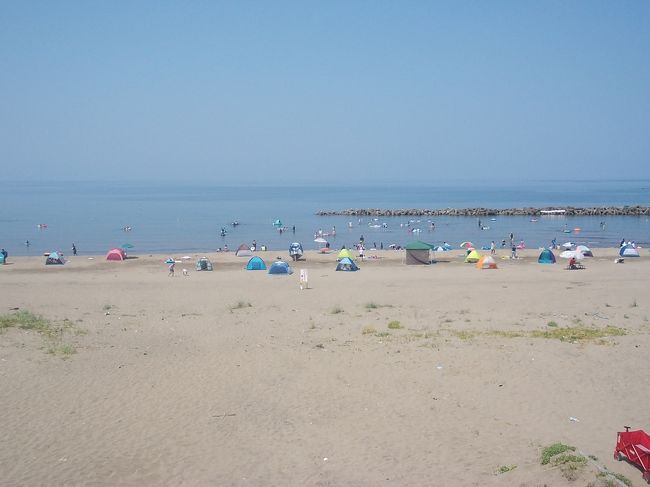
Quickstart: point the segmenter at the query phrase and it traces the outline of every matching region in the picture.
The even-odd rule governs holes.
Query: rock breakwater
[[[611,207],[587,207],[583,208],[570,206],[562,207],[551,207],[537,208],[531,207],[509,208],[453,208],[431,209],[395,209],[361,208],[336,211],[325,210],[317,211],[316,216],[345,216],[368,217],[393,217],[416,216],[460,216],[470,217],[493,216],[541,216],[552,215],[575,216],[650,216],[650,206],[637,206]]]

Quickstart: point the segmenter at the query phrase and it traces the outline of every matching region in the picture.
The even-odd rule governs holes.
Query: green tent
[[[405,250],[431,250],[433,247],[433,245],[420,241],[416,241],[405,246]]]
[[[416,241],[405,246],[406,254],[406,265],[427,265],[431,263],[430,255],[430,251],[433,246],[427,243],[420,241]]]

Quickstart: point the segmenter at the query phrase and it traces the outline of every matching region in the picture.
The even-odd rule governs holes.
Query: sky
[[[215,1],[15,2],[0,0],[0,159],[6,180],[196,180],[224,183],[430,182],[477,178],[487,181],[556,178],[579,179],[650,178],[650,1],[445,1],[219,2]]]

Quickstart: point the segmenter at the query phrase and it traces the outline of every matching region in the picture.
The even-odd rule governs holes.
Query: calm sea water
[[[319,210],[340,210],[350,208],[408,208],[560,206],[650,205],[650,180],[605,182],[535,182],[506,186],[480,185],[471,182],[436,186],[304,186],[300,187],[224,186],[203,184],[63,182],[49,183],[5,182],[0,197],[0,246],[6,248],[10,255],[39,255],[46,251],[58,249],[69,255],[73,241],[82,255],[103,254],[110,248],[127,243],[134,245],[130,254],[210,252],[225,245],[232,249],[255,240],[273,250],[285,252],[292,241],[301,241],[306,249],[315,249],[314,234],[320,229],[327,233],[336,226],[336,237],[327,237],[335,248],[354,243],[363,235],[367,243],[404,245],[414,239],[435,243],[448,242],[456,246],[462,241],[470,240],[478,246],[488,246],[493,239],[498,244],[512,232],[529,247],[547,246],[554,237],[560,243],[571,241],[598,247],[616,246],[621,239],[633,240],[647,247],[650,243],[650,223],[646,217],[542,217],[532,223],[529,217],[498,217],[496,221],[482,219],[488,230],[480,230],[475,217],[434,217],[435,230],[431,232],[428,220],[423,218],[406,227],[409,218],[384,218],[376,221],[346,217],[319,217],[314,214]],[[281,233],[271,224],[279,218],[289,230]],[[580,233],[564,233],[565,224],[567,229],[580,228]],[[373,228],[369,224],[387,223],[387,228]],[[229,232],[224,238],[220,236],[221,226]],[[38,223],[47,225],[47,229],[38,229]],[[241,222],[236,228],[229,224],[234,221]],[[128,225],[132,231],[122,231]],[[422,232],[411,233],[414,228]]]

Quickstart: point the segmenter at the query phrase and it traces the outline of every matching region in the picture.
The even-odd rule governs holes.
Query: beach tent
[[[202,257],[197,260],[196,265],[196,270],[199,271],[211,271],[213,270],[213,266],[210,260],[206,257]]]
[[[292,258],[295,262],[296,261],[302,256],[304,251],[303,250],[302,244],[298,242],[294,242],[290,244],[289,249],[289,254]]]
[[[337,265],[336,270],[337,271],[355,271],[359,270],[359,267],[350,258],[346,257],[340,260]]]
[[[484,255],[483,257],[482,255],[476,264],[476,267],[480,269],[497,269],[497,265],[496,262],[492,256],[488,255]]]
[[[476,263],[480,260],[481,256],[476,250],[472,250],[466,257],[464,262],[467,263]]]
[[[554,254],[553,253],[550,249],[544,249],[540,254],[538,258],[538,263],[543,264],[552,264],[556,263],[556,259]]]
[[[277,261],[273,263],[269,269],[269,274],[291,274],[292,270],[288,263],[287,263],[283,261]]]
[[[5,259],[4,254],[0,253],[0,264],[4,264],[5,263]]]
[[[267,268],[264,262],[260,257],[256,256],[254,256],[249,260],[247,265],[246,268],[248,270],[266,270]]]
[[[593,253],[592,253],[591,249],[584,245],[579,245],[576,247],[576,251],[578,251],[582,253],[584,257],[593,257]]]
[[[633,246],[631,245],[625,245],[620,248],[619,253],[620,257],[640,257],[638,250]]]
[[[420,241],[416,241],[405,246],[406,256],[406,261],[405,261],[407,265],[427,265],[431,263],[430,255],[431,245]]]
[[[62,253],[54,251],[55,252],[52,252],[47,256],[45,264],[48,265],[61,265],[65,264],[65,259]]]
[[[279,219],[278,219],[272,224],[277,227],[282,227],[283,225],[282,221]]]
[[[106,260],[115,261],[121,261],[126,259],[126,253],[123,249],[119,248],[112,248],[106,255]]]
[[[236,256],[241,257],[249,257],[253,255],[248,245],[244,244],[241,244],[238,248],[235,253]]]
[[[337,258],[339,260],[346,257],[352,259],[353,256],[352,255],[349,251],[349,250],[344,248],[344,249],[341,250],[338,255]]]

